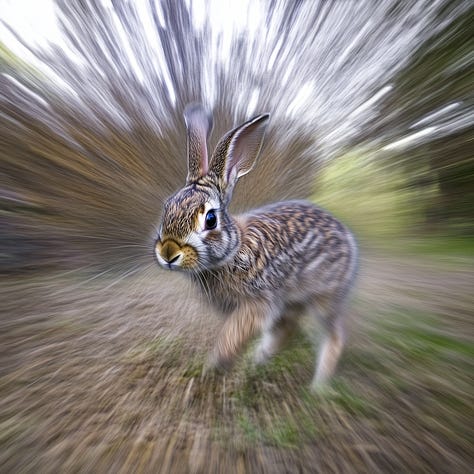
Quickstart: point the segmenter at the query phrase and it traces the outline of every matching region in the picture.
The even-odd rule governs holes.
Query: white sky
[[[205,23],[212,24],[214,33],[223,35],[224,49],[230,45],[230,41],[236,30],[241,31],[246,30],[253,34],[263,22],[261,2],[248,0],[220,0],[209,2],[202,0],[187,0],[186,3],[191,10],[196,28],[201,29]],[[20,33],[23,39],[31,44],[44,46],[49,42],[61,44],[61,33],[56,20],[54,2],[50,0],[0,0],[0,19],[7,23]],[[18,46],[17,42],[4,26],[0,24],[0,41],[4,42],[15,52],[23,57],[24,49]],[[142,13],[147,10],[147,0],[133,0],[137,10]],[[159,1],[155,0],[159,21],[164,26],[163,15]],[[103,5],[112,9],[111,0],[100,0]],[[144,20],[143,26],[146,28],[152,24]]]
[[[231,43],[237,32],[246,32],[250,39],[258,35],[264,21],[262,3],[257,0],[218,0],[209,2],[205,0],[186,0],[193,17],[196,29],[202,29],[206,24],[212,26],[211,33],[215,40],[210,55],[214,61],[229,61]],[[0,0],[0,19],[16,30],[25,42],[46,48],[49,42],[59,44],[67,54],[67,47],[62,40],[62,35],[56,20],[55,9],[53,0]],[[417,128],[421,126],[421,130],[412,133],[386,146],[385,149],[399,148],[418,141],[439,129],[430,121],[455,109],[459,104],[453,103],[414,124],[411,128]],[[305,80],[293,98],[289,97],[289,105],[286,110],[287,115],[294,116],[317,96],[314,80]],[[149,16],[148,0],[132,0],[143,21],[143,30],[153,48],[157,50],[157,57],[152,60],[160,62],[160,52],[156,32]],[[37,66],[42,67],[31,53],[19,43],[0,21],[0,39],[13,53]],[[378,90],[367,100],[347,114],[348,133],[360,114],[371,108],[387,93],[391,91],[391,86],[386,86]],[[242,100],[248,103],[247,114],[253,113],[259,97],[259,90],[255,89]],[[135,72],[138,79],[143,78],[143,74],[131,51],[127,51],[130,66]],[[273,53],[269,52],[268,68],[272,68],[279,46],[278,42]],[[166,27],[159,0],[155,0],[158,15],[162,26]],[[295,70],[291,63],[294,58],[289,57],[286,70],[289,75]],[[170,93],[174,95],[173,86],[169,77],[164,78]],[[357,36],[342,55],[347,56],[358,38]],[[100,0],[104,6],[112,8],[111,0]],[[337,130],[326,130],[329,135],[333,132],[344,135],[343,129]],[[117,24],[117,31],[120,36],[125,36],[125,31]],[[126,37],[120,38],[126,51],[127,43]],[[73,54],[69,54],[72,60],[79,61]],[[166,76],[165,68],[160,67],[164,75]],[[213,95],[211,86],[208,94]],[[282,83],[286,82],[283,76]]]
[[[14,29],[21,33],[22,38],[29,43],[39,45],[45,45],[46,41],[60,42],[61,33],[57,24],[54,9],[54,3],[50,0],[0,0],[0,19],[12,26]],[[11,49],[23,57],[24,49],[20,47],[15,39],[1,23],[0,26],[0,41],[4,42]]]

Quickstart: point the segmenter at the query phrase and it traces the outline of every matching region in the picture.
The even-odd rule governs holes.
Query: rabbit
[[[316,390],[327,383],[334,372],[344,345],[343,307],[355,277],[358,251],[354,237],[347,228],[327,212],[306,201],[290,201],[274,203],[241,215],[230,215],[228,209],[234,188],[239,178],[250,172],[257,162],[270,114],[258,115],[230,131],[220,139],[212,156],[208,159],[207,142],[212,126],[212,118],[200,104],[190,104],[185,109],[184,115],[187,133],[188,173],[185,186],[165,201],[154,249],[157,262],[166,269],[186,271],[209,299],[226,316],[209,362],[213,368],[229,368],[247,341],[258,332],[263,333],[254,353],[255,364],[263,364],[281,348],[296,326],[300,315],[307,311],[320,318],[325,330],[311,387]]]

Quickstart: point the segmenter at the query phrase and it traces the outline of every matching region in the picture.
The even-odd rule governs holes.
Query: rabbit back
[[[357,249],[354,238],[349,230],[329,213],[306,201],[288,201],[267,206],[236,217],[235,222],[241,234],[241,242],[240,247],[234,258],[223,267],[209,272],[202,272],[201,281],[214,296],[213,300],[218,306],[232,308],[239,304],[239,299],[259,297],[269,299],[279,299],[285,304],[305,304],[314,298],[334,300],[343,299],[350,288],[355,275],[357,256]]]

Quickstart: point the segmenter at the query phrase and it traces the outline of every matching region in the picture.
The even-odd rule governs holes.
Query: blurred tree
[[[387,82],[392,88],[381,103],[377,115],[364,132],[352,144],[370,143],[377,147],[395,145],[386,155],[389,161],[405,168],[411,177],[411,186],[422,187],[437,182],[439,190],[439,198],[430,202],[426,209],[426,222],[431,229],[447,229],[447,223],[452,224],[449,230],[457,232],[472,232],[474,219],[474,172],[473,141],[474,137],[473,54],[473,39],[474,9],[471,2],[456,1],[443,3],[432,23],[434,34],[428,41],[421,42],[404,67],[395,77],[387,78]],[[406,145],[399,141],[407,137]],[[419,139],[414,137],[419,132]]]

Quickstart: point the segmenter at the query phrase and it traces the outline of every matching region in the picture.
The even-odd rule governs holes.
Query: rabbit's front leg
[[[254,300],[241,303],[226,319],[218,336],[216,344],[210,358],[209,365],[214,368],[225,369],[229,369],[232,365],[235,359],[249,339],[262,329],[267,321],[276,317],[278,310],[273,304],[263,300]]]
[[[254,360],[257,365],[264,364],[283,347],[288,340],[298,327],[298,320],[303,312],[302,305],[293,304],[295,305],[288,305],[279,317],[275,319],[268,319],[263,330],[262,338],[256,348],[254,356]]]

